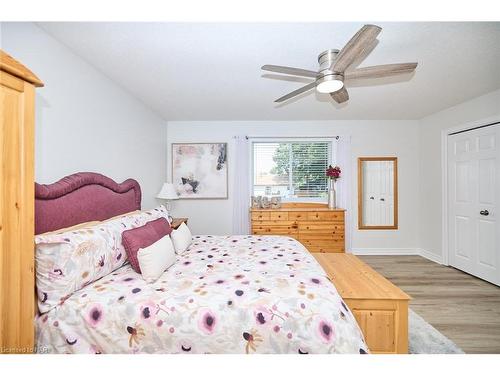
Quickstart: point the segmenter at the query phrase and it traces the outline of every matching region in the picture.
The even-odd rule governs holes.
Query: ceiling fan
[[[354,61],[363,54],[366,50],[375,40],[382,28],[375,25],[364,25],[349,41],[340,51],[336,49],[330,49],[323,52],[318,56],[318,61],[320,66],[318,72],[309,70],[290,67],[273,65],[265,65],[261,67],[262,70],[298,76],[315,78],[316,80],[275,100],[278,103],[285,101],[311,89],[316,88],[319,93],[329,93],[332,98],[338,103],[346,102],[349,98],[344,82],[344,80],[386,77],[398,74],[413,72],[418,63],[403,63],[379,65],[360,68],[349,71],[346,71]]]

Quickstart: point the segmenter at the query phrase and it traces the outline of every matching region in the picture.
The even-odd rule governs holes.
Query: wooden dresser
[[[345,251],[345,223],[344,219],[345,213],[345,209],[330,209],[324,204],[302,203],[290,203],[284,205],[279,209],[251,209],[251,216],[252,234],[259,235],[282,235],[294,238],[301,242],[310,252],[337,253]]]
[[[34,353],[34,324],[35,308],[34,293],[35,289],[34,272],[34,134],[35,108],[35,87],[40,87],[44,84],[29,70],[5,52],[0,49],[0,115],[1,119],[0,136],[0,353]]]

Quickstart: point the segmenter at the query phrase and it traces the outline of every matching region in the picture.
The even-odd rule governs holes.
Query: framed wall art
[[[172,181],[181,199],[228,199],[228,178],[227,155],[227,143],[172,143]]]

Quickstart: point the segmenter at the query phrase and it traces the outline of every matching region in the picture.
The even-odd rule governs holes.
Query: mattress
[[[294,353],[366,353],[368,350],[356,321],[321,267],[305,248],[296,240],[281,236],[195,236],[191,245],[155,283],[149,285],[127,264],[73,294],[53,309],[36,318],[37,348],[39,352],[50,353]]]

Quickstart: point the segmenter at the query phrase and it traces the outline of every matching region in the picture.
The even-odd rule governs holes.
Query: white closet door
[[[449,260],[450,265],[491,282],[500,285],[500,221],[497,217],[500,213],[500,125],[490,126],[453,135],[448,137],[448,226]]]

